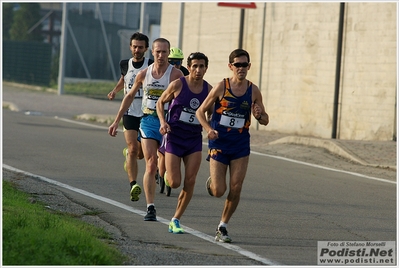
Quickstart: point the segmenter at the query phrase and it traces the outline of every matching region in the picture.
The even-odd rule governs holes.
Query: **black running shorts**
[[[126,130],[134,130],[138,131],[140,126],[141,117],[137,117],[128,115],[124,115],[123,118],[123,125]]]

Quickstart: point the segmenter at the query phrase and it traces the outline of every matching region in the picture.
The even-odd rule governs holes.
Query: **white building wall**
[[[257,126],[255,119],[251,127],[278,131],[293,134],[331,138],[332,126],[340,3],[336,2],[300,3],[256,2],[257,9],[246,9],[243,48],[250,53],[252,66],[247,78],[259,86],[263,96],[263,100],[270,117],[269,126]],[[352,3],[346,3],[345,25],[340,92],[338,131],[338,138],[343,139],[372,140],[391,140],[394,134],[396,91],[396,3]],[[238,47],[240,19],[240,8],[219,7],[216,2],[193,3],[185,2],[185,7],[182,49],[186,57],[192,52],[199,51],[204,53],[209,57],[210,63],[205,79],[213,85],[231,73],[227,66],[229,53]],[[176,46],[178,38],[180,3],[162,3],[161,36],[170,40],[172,46]],[[263,19],[266,25],[263,30]]]

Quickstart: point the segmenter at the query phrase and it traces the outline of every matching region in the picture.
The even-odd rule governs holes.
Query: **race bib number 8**
[[[186,123],[195,125],[199,125],[200,124],[198,120],[195,115],[195,114],[184,111],[182,111],[180,115],[180,116],[179,120]]]
[[[221,115],[220,125],[227,127],[236,128],[241,128],[243,127],[245,123],[245,119],[244,118],[230,117],[225,115]]]

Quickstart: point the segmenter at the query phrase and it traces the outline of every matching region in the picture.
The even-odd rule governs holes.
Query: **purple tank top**
[[[195,115],[196,111],[208,95],[208,84],[204,79],[203,83],[203,87],[202,91],[198,94],[192,92],[189,88],[185,77],[179,77],[183,84],[182,89],[179,95],[174,99],[173,99],[169,109],[167,117],[167,121],[171,128],[171,131],[176,134],[180,133],[183,135],[202,135],[202,127],[199,122]]]

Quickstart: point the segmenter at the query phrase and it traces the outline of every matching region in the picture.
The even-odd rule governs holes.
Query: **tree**
[[[13,12],[14,6],[14,4],[12,3],[4,3],[3,6],[3,15],[2,13],[3,19],[3,40],[10,40],[10,30],[13,22],[13,18],[14,10]]]
[[[21,3],[19,9],[14,12],[14,17],[12,25],[10,31],[10,36],[11,40],[28,41],[43,41],[43,37],[41,33],[41,22],[39,25],[35,25],[40,21],[41,17],[40,12],[41,8],[39,3]]]

